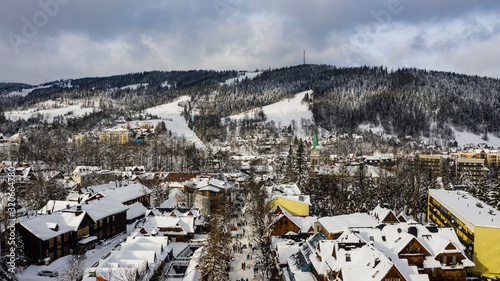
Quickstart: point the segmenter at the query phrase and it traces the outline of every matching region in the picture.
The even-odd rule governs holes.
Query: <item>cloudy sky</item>
[[[330,0],[250,0],[150,0],[146,1],[128,0],[0,0],[0,82],[21,82],[36,84],[60,79],[110,75],[151,70],[226,69],[265,69],[301,64],[305,49],[307,63],[343,66],[382,65],[392,68],[413,67],[495,77],[500,76],[500,1],[422,0]]]

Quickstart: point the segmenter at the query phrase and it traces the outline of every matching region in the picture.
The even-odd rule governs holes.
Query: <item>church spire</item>
[[[312,148],[314,148],[318,146],[319,145],[318,140],[317,133],[317,129],[315,128],[313,139]]]

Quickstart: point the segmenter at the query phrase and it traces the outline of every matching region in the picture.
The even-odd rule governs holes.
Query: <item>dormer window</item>
[[[59,227],[57,223],[49,223],[48,226],[51,230],[56,231],[58,231]]]

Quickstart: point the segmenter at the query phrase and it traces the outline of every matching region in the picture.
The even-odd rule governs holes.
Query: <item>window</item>
[[[112,216],[112,220],[114,223],[115,219],[115,215]]]
[[[50,239],[49,240],[49,248],[54,246],[54,239],[52,238]]]
[[[59,237],[58,235],[56,239],[57,241],[57,245],[61,244],[61,243],[62,238],[60,234]]]
[[[65,233],[64,236],[64,242],[67,242],[69,239],[69,233]]]
[[[346,254],[345,256],[346,260],[346,262],[350,262],[351,261],[351,257],[350,254]]]
[[[99,227],[102,227],[103,225],[103,220],[100,220],[99,223]]]

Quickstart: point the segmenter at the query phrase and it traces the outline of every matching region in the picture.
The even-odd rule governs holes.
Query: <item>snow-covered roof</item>
[[[473,231],[476,226],[496,228],[500,228],[500,211],[499,211],[482,201],[477,199],[470,194],[464,191],[459,191],[443,190],[431,189],[429,191],[429,195],[451,212],[469,228]]]
[[[39,213],[37,214],[46,214],[56,212],[65,209],[69,206],[70,207],[78,205],[78,202],[72,201],[71,201],[50,200],[49,200],[45,206],[37,212]]]
[[[403,267],[406,262],[398,260],[398,254],[412,241],[417,241],[429,255],[424,258],[424,268],[431,268],[442,267],[441,263],[435,259],[439,254],[450,253],[461,253],[464,258],[460,264],[455,265],[456,268],[464,267],[470,267],[474,266],[473,262],[466,258],[464,251],[464,247],[460,242],[457,236],[452,228],[440,228],[428,227],[424,225],[415,223],[400,223],[398,224],[386,225],[382,228],[378,227],[368,228],[353,228],[358,234],[364,241],[372,243],[374,247],[383,252],[393,260],[399,267]],[[449,244],[454,246],[446,249]]]
[[[47,215],[38,216],[32,219],[20,222],[18,223],[43,241],[53,238],[65,233],[73,231],[77,231],[86,213],[84,212],[78,215],[74,213],[64,213],[60,212],[58,213],[54,213]]]
[[[315,216],[306,216],[308,217],[295,216],[291,215],[285,208],[280,206],[279,204],[272,209],[275,209],[279,207],[281,211],[281,214],[274,217],[272,221],[272,225],[278,221],[283,217],[285,216],[286,217],[291,221],[299,228],[301,233],[308,233],[311,228],[314,229],[314,223],[319,219]],[[272,213],[273,211],[274,210],[269,211]]]
[[[127,212],[127,220],[131,220],[139,217],[145,215],[147,208],[144,207],[142,203],[138,202],[133,203],[135,204],[129,205],[129,209]]]
[[[175,197],[171,197],[173,198],[170,198],[161,203],[159,207],[157,208],[164,209],[169,209],[176,208],[178,205],[178,201]]]
[[[380,223],[376,219],[366,213],[356,213],[352,214],[342,215],[336,216],[319,218],[318,221],[328,233],[338,233],[343,231],[350,227],[370,227],[378,225]]]
[[[208,190],[210,191],[219,192],[223,190],[227,190],[232,188],[232,184],[231,186],[227,181],[217,179],[212,177],[213,178],[206,179],[208,178],[196,178],[195,183],[195,188],[196,188],[200,190]]]
[[[474,265],[465,255],[456,235],[452,228],[440,229],[414,223],[399,223],[401,224],[385,225],[374,227],[355,227],[345,230],[337,240],[321,240],[314,252],[310,253],[310,262],[318,274],[327,276],[331,272],[342,273],[343,280],[382,280],[391,269],[397,271],[407,280],[429,280],[427,274],[419,274],[419,269],[414,265],[410,265],[406,258],[399,257],[406,254],[401,252],[408,248],[409,243],[419,243],[423,249],[418,255],[424,255],[423,268],[430,269],[434,268],[451,269],[457,269],[470,268]],[[441,264],[439,254],[460,253],[464,258],[453,265]],[[409,255],[415,255],[412,251]]]
[[[184,277],[182,280],[185,281],[196,281],[201,280],[201,272],[199,268],[199,266],[201,262],[202,255],[204,251],[204,247],[200,247],[193,253],[192,258],[191,258]]]
[[[185,217],[156,216],[152,217],[149,217],[142,228],[149,234],[154,233],[161,235],[186,235],[190,233],[194,233],[195,231],[194,217]],[[161,231],[162,228],[175,229],[177,231]]]
[[[373,209],[375,210],[370,211],[370,215],[371,215],[377,219],[380,221],[378,222],[383,222],[386,217],[390,214],[392,213],[392,215],[396,218],[397,218],[395,213],[391,210],[387,208],[378,205]]]
[[[129,237],[126,241],[122,243],[119,249],[111,252],[111,255],[104,260],[99,262],[99,266],[95,268],[97,276],[112,276],[110,281],[115,281],[122,280],[123,270],[133,270],[132,272],[139,270],[145,274],[144,279],[149,280],[163,262],[170,251],[168,241],[165,237]],[[89,277],[83,280],[90,281],[94,281],[96,278]],[[108,274],[109,270],[113,273]],[[145,269],[147,265],[148,270]]]
[[[298,252],[300,248],[299,243],[297,243],[292,240],[289,240],[279,239],[274,241],[273,242],[273,248],[276,249],[277,256],[278,260],[281,265],[286,264],[290,256]]]
[[[101,169],[101,167],[95,166],[77,166],[73,172],[73,174],[83,176],[90,174],[94,172],[102,170]]]
[[[102,219],[119,213],[126,212],[129,208],[129,207],[119,202],[106,198],[101,199],[88,201],[85,203],[80,204],[82,211],[87,212],[92,219],[97,222],[97,221]],[[63,212],[69,211],[73,212],[77,210],[78,206],[77,204],[76,206],[72,206],[68,209],[63,210]]]
[[[88,194],[87,198],[95,194],[100,193],[105,196],[109,198],[122,203],[139,198],[143,196],[152,194],[152,191],[147,187],[140,183],[122,184],[124,185],[119,184],[118,187],[116,182],[112,182],[106,184],[91,186],[89,186],[80,190],[80,193]]]

